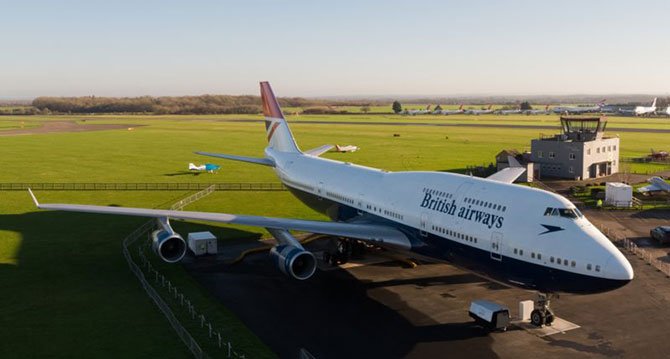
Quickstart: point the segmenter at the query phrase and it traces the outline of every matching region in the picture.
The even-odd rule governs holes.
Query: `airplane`
[[[344,145],[346,146],[335,145],[335,151],[338,152],[354,152],[359,150],[359,147],[354,145]]]
[[[660,150],[662,151],[655,151],[652,147],[651,152],[652,153],[648,156],[652,159],[657,160],[664,160],[669,157],[669,153],[666,151]]]
[[[634,110],[634,114],[637,116],[642,116],[654,114],[656,110],[656,106],[657,98],[654,98],[654,99],[651,106],[647,107],[648,106],[636,106]]]
[[[519,109],[508,109],[506,110],[497,110],[496,113],[499,114],[504,115],[517,114],[521,114],[523,110]]]
[[[426,109],[420,110],[408,110],[404,113],[406,114],[409,115],[419,115],[428,114],[430,113],[431,105],[427,105]]]
[[[558,114],[562,113],[567,114],[573,114],[594,113],[601,112],[602,108],[605,104],[606,99],[603,99],[602,101],[594,106],[582,106],[568,107],[564,106],[554,107],[552,111]]]
[[[487,109],[474,109],[466,110],[465,113],[468,114],[477,115],[486,114],[490,114],[494,112],[492,109],[492,105],[489,105]]]
[[[638,188],[638,191],[642,193],[655,192],[661,191],[670,192],[670,184],[666,182],[660,177],[654,176],[647,181],[651,184],[650,185],[643,187]]]
[[[622,108],[618,108],[618,109],[616,112],[617,114],[625,116],[631,116],[635,115],[635,109]]]
[[[523,114],[530,115],[548,114],[550,113],[549,109],[550,105],[546,105],[544,109],[544,110],[535,109],[525,110],[522,111]]]
[[[669,116],[670,116],[670,104],[666,109],[665,114]]]
[[[192,171],[206,171],[210,173],[214,173],[220,169],[219,165],[209,163],[197,166],[193,163],[189,163],[189,170]]]
[[[70,204],[40,203],[30,189],[33,202],[40,209],[156,218],[159,229],[151,234],[152,248],[162,260],[171,263],[179,262],[185,255],[187,244],[170,226],[170,219],[178,219],[217,222],[266,228],[278,242],[269,253],[278,269],[293,279],[306,280],[314,275],[318,259],[291,234],[292,230],[334,236],[339,248],[366,243],[417,258],[456,265],[493,280],[509,285],[538,291],[537,307],[531,314],[531,322],[539,326],[552,323],[554,316],[548,302],[559,292],[589,294],[609,291],[626,285],[635,277],[632,267],[623,254],[566,198],[558,194],[530,187],[511,184],[526,170],[512,157],[509,166],[485,178],[446,172],[412,171],[392,172],[319,157],[325,146],[303,152],[299,148],[268,82],[260,82],[261,96],[267,142],[263,158],[206,152],[196,154],[266,166],[274,171],[284,185],[304,204],[328,216],[331,221],[323,221],[220,213]],[[336,249],[334,254],[345,255]]]
[[[439,114],[446,115],[462,114],[466,111],[463,109],[464,105],[462,104],[461,104],[458,109],[454,110],[446,109],[439,111]]]

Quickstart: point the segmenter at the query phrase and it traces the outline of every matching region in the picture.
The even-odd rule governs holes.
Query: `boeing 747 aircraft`
[[[654,98],[651,106],[636,106],[634,110],[634,114],[637,116],[646,116],[654,114],[656,110],[656,106],[657,98]]]
[[[171,229],[169,218],[208,221],[264,227],[276,238],[278,245],[272,249],[271,255],[280,271],[300,281],[310,278],[317,268],[316,256],[303,247],[290,231],[294,230],[324,234],[365,242],[419,258],[452,263],[495,280],[519,287],[536,290],[551,297],[551,293],[562,292],[587,294],[609,291],[625,285],[633,279],[633,269],[622,253],[564,197],[545,191],[511,183],[526,170],[512,160],[510,166],[486,178],[440,172],[391,172],[318,157],[328,146],[303,152],[298,147],[269,84],[263,81],[260,86],[268,145],[261,158],[202,152],[198,154],[262,165],[274,170],[281,181],[301,202],[331,217],[332,222],[231,214],[67,204],[42,204],[29,192],[40,209],[151,217],[157,218],[160,229],[152,234],[154,251],[166,262],[177,262],[185,255],[186,245],[182,237]],[[548,306],[548,300],[540,300],[530,316],[535,325],[550,324],[554,316]]]

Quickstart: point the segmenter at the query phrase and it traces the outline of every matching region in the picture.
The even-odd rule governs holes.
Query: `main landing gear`
[[[323,261],[333,266],[343,264],[348,262],[352,256],[363,256],[365,249],[365,245],[361,242],[345,238],[339,238],[331,241],[332,242],[328,245],[329,249],[323,252]]]
[[[550,308],[550,301],[555,298],[558,299],[558,294],[552,293],[538,293],[537,298],[534,304],[535,309],[531,312],[530,319],[532,324],[538,327],[545,325],[551,325],[556,317],[553,312]]]

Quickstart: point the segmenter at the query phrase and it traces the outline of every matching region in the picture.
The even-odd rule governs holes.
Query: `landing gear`
[[[535,309],[531,313],[530,319],[532,324],[538,327],[545,325],[550,325],[553,323],[555,316],[553,312],[550,308],[550,302],[552,298],[558,298],[558,295],[553,293],[538,293],[537,301],[536,299],[535,304]]]
[[[352,256],[356,257],[364,255],[365,249],[365,245],[361,242],[354,240],[343,238],[338,238],[340,239],[333,240],[329,246],[329,250],[324,251],[322,259],[325,262],[333,266],[343,264],[348,262]]]

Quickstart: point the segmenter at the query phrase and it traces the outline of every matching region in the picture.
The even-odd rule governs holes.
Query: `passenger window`
[[[519,255],[523,256],[523,251],[521,248],[519,251]]]
[[[554,256],[550,257],[550,262],[553,263],[554,263],[554,257],[552,257]]]
[[[576,266],[576,262],[574,261],[571,262],[571,267],[575,268],[574,267]]]
[[[598,265],[595,266],[595,271],[598,272],[600,272],[600,266]]]
[[[541,260],[541,255],[539,252],[537,255],[537,259],[540,260]]]
[[[592,270],[592,265],[591,264],[587,264],[587,270]]]

